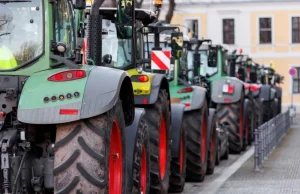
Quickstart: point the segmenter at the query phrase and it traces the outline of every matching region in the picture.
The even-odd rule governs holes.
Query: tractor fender
[[[208,135],[209,134],[208,138],[211,137],[213,130],[214,129],[211,129],[212,124],[213,120],[214,117],[216,113],[216,109],[212,108],[209,108],[208,124],[208,128],[207,129],[211,131],[208,131]]]
[[[160,89],[164,89],[167,91],[168,95],[168,99],[170,100],[169,87],[168,81],[164,74],[153,74],[153,76],[151,84],[151,94],[149,95],[136,95],[134,96],[135,104],[140,105],[150,104],[154,104],[157,101]]]
[[[264,99],[262,100],[265,101],[269,101],[270,99],[270,93],[271,87],[268,85],[262,85],[260,91],[260,98]]]
[[[276,98],[278,98],[278,99],[282,97],[282,88],[277,86],[275,86],[276,94]]]
[[[127,177],[132,177],[133,175],[133,165],[131,165],[135,162],[133,160],[134,158],[134,148],[137,140],[137,136],[138,128],[144,114],[145,114],[145,110],[142,108],[135,108],[135,115],[133,123],[129,126],[125,128],[126,149],[126,167]],[[132,191],[133,183],[133,179],[131,178],[127,178],[127,187],[128,191],[126,192],[131,193]]]
[[[188,111],[200,109],[203,106],[204,100],[205,102],[207,90],[205,88],[198,86],[192,86],[193,90],[192,98],[190,104],[190,106],[189,107],[185,107],[185,111]]]
[[[251,84],[250,87],[251,94],[253,97],[257,97],[259,95],[260,91],[261,85],[257,84]]]
[[[176,158],[179,157],[180,141],[181,133],[180,133],[183,122],[184,108],[186,107],[182,104],[171,104],[171,109],[172,127],[171,131],[172,143],[172,150],[171,155],[172,153],[172,158]]]
[[[243,91],[244,87],[244,82],[236,78],[232,77],[228,77],[213,81],[212,84],[211,89],[212,87],[212,93],[211,98],[213,102],[218,104],[219,103],[227,104],[234,103],[238,102],[241,98],[241,95]],[[229,83],[234,86],[234,93],[232,94],[227,94],[223,93],[223,85],[229,82]]]
[[[276,89],[272,88],[271,87],[270,96],[270,100],[273,100],[276,96]]]
[[[83,91],[75,102],[75,99],[71,103],[66,100],[65,99],[64,104],[60,105],[50,102],[53,104],[47,103],[52,106],[45,107],[29,108],[23,108],[25,104],[37,99],[29,99],[30,97],[34,97],[33,92],[26,88],[27,82],[30,86],[35,85],[35,93],[39,92],[46,93],[45,86],[43,85],[50,83],[35,84],[40,77],[49,77],[47,71],[38,73],[36,76],[31,76],[26,82],[24,88],[27,89],[22,91],[21,98],[18,109],[18,120],[25,123],[36,124],[56,124],[70,122],[96,116],[104,113],[111,109],[116,103],[120,96],[120,92],[122,88],[124,97],[123,104],[124,113],[128,112],[130,116],[128,114],[124,114],[125,118],[125,122],[128,127],[133,121],[134,117],[134,109],[132,85],[127,72],[121,70],[105,67],[94,66],[88,73],[87,77],[80,86],[75,85],[76,80],[72,82],[55,84],[56,83],[51,83],[51,87],[56,87],[60,85],[63,88],[57,88],[58,91],[62,91],[66,85],[68,89],[72,86],[72,91]],[[61,109],[67,109],[78,110],[78,114],[59,115]],[[126,97],[125,97],[124,93],[127,92]]]

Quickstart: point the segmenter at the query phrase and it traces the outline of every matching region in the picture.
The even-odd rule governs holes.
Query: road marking
[[[246,152],[237,160],[230,166],[216,179],[209,184],[205,186],[205,188],[200,192],[196,194],[212,194],[216,193],[221,186],[225,183],[225,181],[241,167],[254,153],[254,146],[253,146]]]

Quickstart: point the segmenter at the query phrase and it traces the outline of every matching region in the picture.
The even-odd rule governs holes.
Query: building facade
[[[176,0],[176,6],[173,18],[171,23],[181,25],[181,29],[185,34],[191,32],[194,37],[211,39],[214,44],[220,44],[228,46],[229,50],[243,48],[243,53],[248,54],[258,63],[268,66],[272,61],[275,66],[276,71],[286,78],[282,85],[283,91],[283,109],[285,109],[291,104],[291,95],[293,91],[293,101],[297,108],[297,112],[300,112],[300,0],[251,0]],[[162,20],[168,9],[168,2],[164,0],[164,4],[160,16]],[[295,67],[298,71],[296,77],[291,77],[288,72],[291,67]],[[150,2],[145,1],[144,8],[150,7]]]

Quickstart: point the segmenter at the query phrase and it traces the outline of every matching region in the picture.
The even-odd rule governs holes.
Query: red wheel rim
[[[147,158],[146,151],[145,147],[143,147],[142,152],[141,160],[141,164],[140,181],[140,192],[141,192],[145,194],[146,193],[147,181]]]
[[[122,185],[123,165],[122,148],[121,131],[119,125],[119,123],[115,120],[113,123],[112,130],[110,138],[110,142],[109,161],[109,193],[112,194],[121,194],[122,192]]]
[[[162,181],[165,175],[166,168],[167,156],[167,144],[166,135],[167,137],[166,131],[166,127],[165,118],[162,114],[161,118],[160,129],[159,146],[159,151],[160,173],[160,177]]]
[[[206,139],[207,133],[206,135],[207,127],[207,116],[206,112],[204,118],[203,116],[202,125],[202,130],[201,145],[201,160],[203,164],[205,162],[206,154]]]
[[[180,146],[180,171],[182,174],[184,162],[184,145],[183,140],[181,137]]]
[[[243,112],[243,103],[241,103],[240,114],[240,131],[239,129],[240,133],[240,137],[242,141],[243,138],[243,115],[244,117]]]

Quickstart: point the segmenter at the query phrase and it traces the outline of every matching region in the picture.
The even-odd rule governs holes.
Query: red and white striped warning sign
[[[151,69],[156,70],[169,70],[171,65],[171,51],[152,51],[151,56]]]

